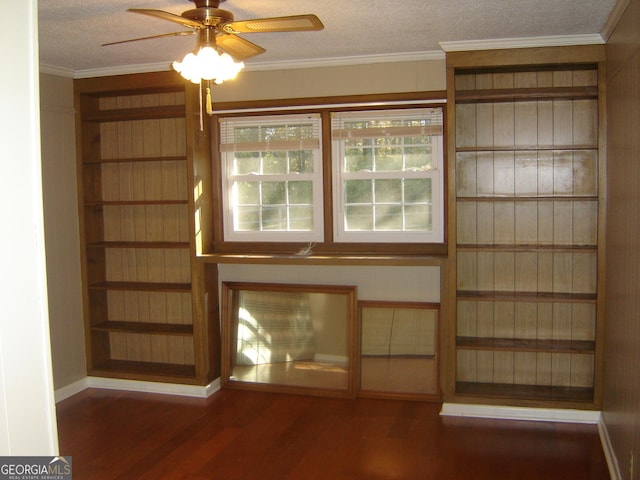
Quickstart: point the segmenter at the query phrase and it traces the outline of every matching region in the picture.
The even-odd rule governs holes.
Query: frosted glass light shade
[[[226,53],[219,54],[213,47],[203,47],[196,54],[192,53],[188,53],[181,62],[175,61],[171,66],[186,79],[196,84],[201,82],[201,80],[213,80],[216,84],[220,84],[228,80],[235,78],[240,71],[244,68],[244,62],[235,62],[233,58]]]

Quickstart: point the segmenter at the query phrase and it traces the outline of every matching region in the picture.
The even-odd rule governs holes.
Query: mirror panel
[[[243,283],[224,282],[223,287],[223,382],[225,386],[290,392],[294,391],[327,396],[352,396],[355,390],[354,371],[356,300],[356,287]]]
[[[429,398],[438,399],[440,395],[438,357],[438,324],[439,304],[425,303],[368,302],[363,300],[359,305],[359,313],[361,334],[359,395],[364,396],[395,398]]]

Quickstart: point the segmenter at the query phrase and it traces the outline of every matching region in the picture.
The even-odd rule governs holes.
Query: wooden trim
[[[83,122],[105,122],[128,121],[157,119],[174,118],[184,118],[186,112],[185,105],[165,105],[167,106],[146,107],[123,109],[101,110],[95,110],[83,117]]]
[[[596,294],[586,293],[567,293],[545,292],[517,292],[495,291],[481,291],[457,290],[457,298],[462,301],[467,300],[507,302],[554,302],[577,303],[595,303],[597,298]]]
[[[415,106],[425,106],[418,102],[430,101],[439,102],[447,98],[447,91],[431,91],[427,92],[414,92],[335,96],[299,98],[288,98],[265,100],[214,103],[213,110],[224,115],[227,110],[248,110],[240,115],[245,115],[253,110],[267,110],[276,111],[282,108],[299,107],[302,111],[308,107],[316,111],[326,105],[377,104],[387,102],[416,102]],[[374,105],[370,108],[380,109],[385,106]],[[362,106],[352,107],[360,110]]]
[[[191,293],[191,284],[185,283],[135,282],[106,281],[102,282],[89,284],[88,288],[92,290],[113,290],[136,291],[174,292]]]
[[[573,87],[535,88],[491,89],[485,90],[461,90],[457,92],[456,104],[475,103],[511,102],[551,100],[565,99],[567,100],[590,99],[598,99],[598,86],[593,87]]]
[[[406,256],[384,255],[315,255],[303,256],[299,255],[257,254],[207,254],[199,256],[199,260],[206,264],[221,264],[284,265],[337,265],[344,266],[348,265],[373,266],[441,266],[445,262],[444,258],[437,256]]]
[[[175,72],[166,71],[168,72],[156,72],[102,77],[98,77],[74,80],[74,88],[77,93],[95,96],[128,95],[169,92],[184,89],[189,83],[181,77]]]
[[[477,350],[501,351],[542,352],[559,353],[580,353],[593,354],[595,346],[595,341],[563,340],[556,340],[509,338],[466,337],[462,336],[457,336],[456,341],[458,348]]]
[[[189,336],[193,335],[193,325],[187,324],[148,323],[124,321],[107,321],[92,325],[92,330],[112,332],[140,333],[149,334],[174,335]]]
[[[501,50],[481,50],[470,52],[447,52],[447,68],[493,68],[519,66],[526,66],[526,68],[534,68],[538,66],[542,68],[565,64],[577,65],[582,64],[593,64],[598,62],[605,61],[605,45],[588,45],[581,46],[544,47]]]
[[[589,388],[566,387],[531,385],[499,384],[479,383],[457,382],[456,387],[456,394],[463,396],[470,396],[491,397],[504,399],[509,398],[526,400],[531,399],[549,401],[580,403],[591,404],[593,397],[593,389]]]

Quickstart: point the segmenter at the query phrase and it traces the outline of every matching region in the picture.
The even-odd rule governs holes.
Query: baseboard
[[[220,389],[220,378],[216,379],[206,386],[177,384],[131,380],[101,377],[87,377],[74,383],[59,389],[55,391],[55,401],[57,403],[67,398],[88,388],[111,389],[118,390],[162,394],[202,398],[207,398]]]
[[[88,376],[81,379],[68,385],[54,391],[55,402],[58,403],[88,388]]]
[[[598,424],[600,420],[601,415],[599,411],[560,409],[536,408],[469,404],[443,403],[440,415],[445,416],[452,416],[514,420],[537,421],[592,424]]]
[[[616,455],[610,440],[609,434],[603,417],[601,415],[601,418],[597,425],[600,438],[603,450],[607,463],[609,472],[612,480],[620,480],[622,479]]]

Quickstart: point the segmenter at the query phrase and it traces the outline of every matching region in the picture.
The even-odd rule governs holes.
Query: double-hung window
[[[443,131],[442,108],[417,108],[413,109],[354,111],[337,112],[332,115],[334,218],[334,242],[443,242]]]
[[[323,218],[322,197],[323,189],[321,144],[320,140],[321,120],[318,114],[288,114],[269,116],[233,117],[221,119],[220,127],[221,137],[220,146],[224,187],[223,197],[224,217],[224,241],[263,241],[314,242],[323,240]]]

